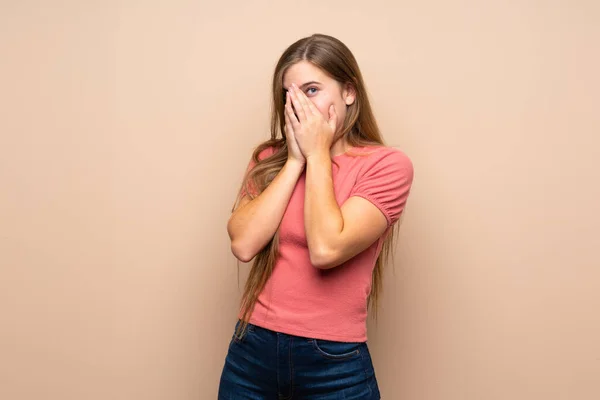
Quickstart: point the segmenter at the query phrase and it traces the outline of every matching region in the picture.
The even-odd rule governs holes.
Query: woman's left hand
[[[288,91],[289,97],[286,103],[286,113],[290,121],[297,142],[302,152],[306,159],[316,155],[329,154],[331,148],[336,130],[337,120],[334,105],[330,105],[328,118],[325,118],[321,113],[302,91],[293,83]]]

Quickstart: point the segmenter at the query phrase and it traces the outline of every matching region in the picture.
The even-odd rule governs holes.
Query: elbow
[[[231,250],[233,255],[240,261],[246,263],[250,262],[256,256],[256,252],[249,248],[249,246],[245,246],[237,241],[231,241]]]
[[[240,261],[246,263],[250,262],[256,255],[256,252],[253,252],[250,246],[239,238],[237,234],[234,234],[233,226],[231,217],[227,225],[227,230],[230,240],[230,248],[233,255]]]
[[[310,255],[310,261],[312,265],[316,268],[325,270],[333,268],[339,265],[337,256],[336,252],[330,249],[325,248],[322,248],[309,251]]]

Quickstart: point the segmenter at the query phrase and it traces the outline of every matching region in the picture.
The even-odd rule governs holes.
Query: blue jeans
[[[380,395],[370,354],[366,343],[345,343],[294,336],[276,332],[250,324],[245,334],[241,339],[234,334],[230,343],[220,381],[218,400],[264,400],[310,400],[314,399],[325,400],[351,399],[364,400],[379,400]]]

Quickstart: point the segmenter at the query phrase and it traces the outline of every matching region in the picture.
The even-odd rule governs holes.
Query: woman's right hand
[[[288,149],[288,161],[298,162],[304,165],[306,160],[295,138],[293,128],[292,130],[291,122],[286,111],[285,116],[285,129],[286,141]],[[286,99],[285,108],[292,107],[289,91],[286,95]]]
[[[231,242],[231,249],[236,258],[244,262],[249,262],[266,246],[276,233],[279,228],[282,219],[299,179],[306,167],[306,160],[296,140],[289,118],[286,112],[285,134],[287,144],[288,158],[285,164],[267,187],[257,196],[251,200],[247,197],[243,198],[236,210],[231,216],[227,225],[227,229]],[[288,98],[286,105],[291,102]]]

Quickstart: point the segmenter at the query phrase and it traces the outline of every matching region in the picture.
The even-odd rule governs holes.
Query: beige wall
[[[405,150],[415,162],[416,180],[402,230],[395,267],[389,267],[379,324],[370,324],[370,342],[384,398],[411,400],[592,400],[600,398],[600,188],[599,2],[593,1],[334,1],[221,3],[202,1],[41,2],[5,0],[0,7],[0,396],[1,400],[186,400],[215,398],[220,370],[232,330],[238,298],[236,263],[229,251],[225,223],[252,146],[267,136],[269,80],[277,56],[294,40],[314,32],[332,33],[348,44],[360,62],[383,130],[388,142]]]

